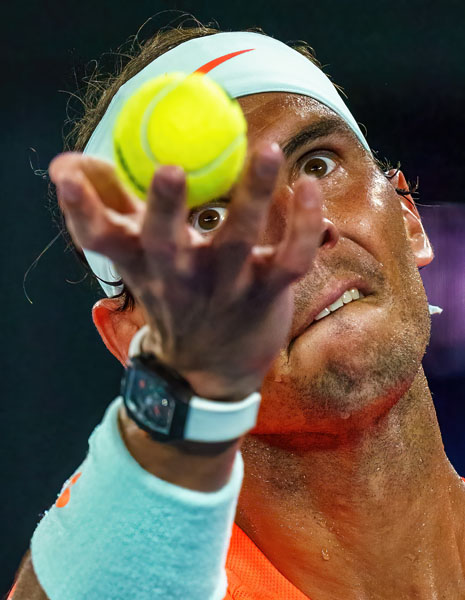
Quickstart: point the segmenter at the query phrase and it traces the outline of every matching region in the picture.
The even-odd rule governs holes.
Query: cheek
[[[400,202],[396,193],[389,182],[380,174],[362,174],[354,179],[346,173],[334,182],[324,186],[323,192],[326,217],[332,221],[337,226],[342,237],[347,237],[371,254],[382,264],[399,251],[405,251],[405,245],[406,239]]]

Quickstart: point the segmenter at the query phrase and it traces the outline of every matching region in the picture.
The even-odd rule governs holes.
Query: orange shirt
[[[300,591],[287,580],[273,565],[245,533],[234,522],[226,563],[226,568],[228,583],[228,590],[224,600],[310,600]]]
[[[224,600],[309,600],[309,598],[300,591],[287,580],[273,565],[245,533],[234,523],[226,563],[226,568],[228,583],[228,589]]]
[[[245,533],[234,523],[226,563],[226,569],[228,584],[227,594],[223,600],[310,600],[286,579],[273,565]],[[16,583],[10,591],[7,600],[13,600],[13,595],[16,587]]]

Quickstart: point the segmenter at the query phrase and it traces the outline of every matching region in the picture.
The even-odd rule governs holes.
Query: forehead
[[[248,123],[248,134],[251,141],[265,140],[270,141],[285,140],[298,133],[307,126],[322,122],[336,124],[337,132],[358,142],[356,135],[343,119],[329,108],[311,97],[285,92],[264,92],[241,97],[237,99],[243,111]]]

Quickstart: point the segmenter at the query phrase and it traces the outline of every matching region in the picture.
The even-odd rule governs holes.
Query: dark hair
[[[221,29],[202,24],[193,17],[195,26],[187,27],[182,24],[175,27],[168,26],[160,28],[153,36],[140,44],[136,33],[128,51],[124,49],[124,44],[111,54],[118,60],[113,72],[104,74],[100,71],[97,61],[91,74],[83,78],[85,85],[84,91],[70,95],[79,100],[82,105],[84,113],[80,118],[65,121],[65,126],[71,126],[70,130],[64,137],[63,151],[83,151],[94,130],[102,118],[113,97],[121,86],[156,58],[187,40],[220,33]],[[75,246],[67,230],[64,217],[56,201],[56,192],[54,184],[49,180],[48,189],[49,200],[52,207],[52,216],[57,224],[66,242],[66,249],[72,249],[86,271],[85,278],[90,277],[92,282],[97,282],[98,278],[91,269],[81,249]],[[117,287],[123,285],[123,290],[114,298],[122,298],[117,311],[133,310],[135,305],[134,298],[124,281],[108,282],[101,280],[111,286]],[[304,41],[299,40],[294,42],[288,42],[288,45],[303,55],[320,69],[321,65],[315,56],[314,50]],[[266,35],[260,27],[254,27],[242,30]],[[389,165],[375,158],[376,163],[385,172]],[[342,88],[334,84],[339,91],[343,92]]]

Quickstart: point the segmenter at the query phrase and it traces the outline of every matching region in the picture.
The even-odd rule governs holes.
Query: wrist
[[[129,452],[142,468],[159,478],[179,486],[198,491],[213,492],[223,487],[230,478],[236,454],[240,447],[242,438],[220,443],[207,443],[183,441],[162,444],[152,439],[131,420],[123,405],[119,412],[119,427],[121,436]]]
[[[260,385],[257,379],[256,375],[233,380],[224,376],[210,372],[202,371],[183,371],[180,374],[189,384],[197,396],[211,400],[229,402],[241,401],[254,392],[259,391]]]
[[[239,448],[242,437],[221,442],[200,442],[188,440],[172,440],[168,442],[161,443],[151,437],[150,434],[139,427],[136,422],[131,419],[124,405],[122,405],[119,412],[119,423],[121,431],[125,440],[130,439],[133,447],[137,447],[151,453],[156,448],[158,454],[165,452],[170,455],[179,455],[186,454],[198,456],[215,456],[223,453],[227,451],[232,447]]]
[[[261,380],[256,373],[241,377],[234,377],[222,375],[209,371],[183,370],[169,366],[175,371],[187,382],[198,397],[216,401],[233,402],[243,400],[255,391],[259,391],[261,384]],[[141,351],[155,355],[162,363],[164,362],[159,340],[157,340],[150,330],[142,339],[141,344]]]

